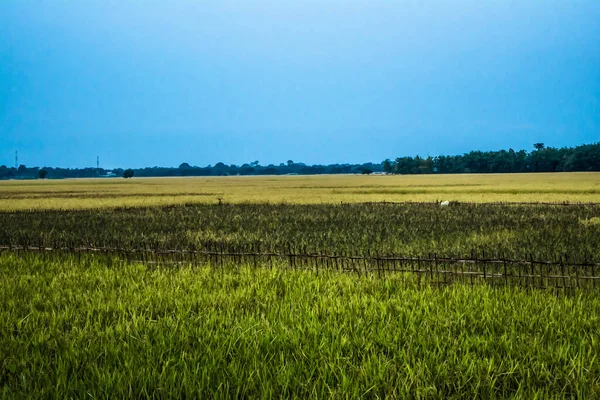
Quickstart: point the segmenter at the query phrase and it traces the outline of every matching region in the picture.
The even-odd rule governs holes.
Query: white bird
[[[450,204],[450,202],[448,201],[444,201],[440,203],[440,206],[445,207],[449,206]]]

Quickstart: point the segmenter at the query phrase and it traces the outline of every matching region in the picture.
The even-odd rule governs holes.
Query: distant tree
[[[218,162],[213,168],[212,170],[214,175],[220,176],[229,175],[228,171],[229,167],[225,164],[222,162]]]
[[[420,173],[427,174],[433,173],[434,163],[433,158],[429,156],[427,159],[422,159],[420,163],[419,170],[420,168]]]
[[[564,171],[600,171],[600,141],[599,143],[587,145],[583,145],[571,150],[569,155],[565,155],[565,160]]]
[[[383,163],[383,168],[384,172],[388,173],[392,173],[392,169],[393,169],[392,165],[389,159],[386,159]]]
[[[373,170],[368,168],[363,168],[361,172],[364,175],[369,175],[373,173]]]
[[[132,169],[126,169],[123,174],[123,177],[127,179],[128,178],[132,178],[134,175],[134,170]]]
[[[277,168],[273,167],[268,167],[266,168],[259,173],[262,175],[278,175],[278,171]]]
[[[567,147],[559,148],[549,147],[542,143],[534,143],[532,152],[523,150],[473,151],[459,155],[429,157],[407,156],[386,160],[379,163],[314,165],[289,160],[278,165],[261,166],[258,161],[240,166],[218,163],[214,166],[199,167],[184,163],[175,168],[165,167],[149,167],[129,171],[119,168],[108,170],[92,168],[43,168],[52,179],[97,177],[104,175],[133,177],[134,173],[138,177],[165,176],[191,176],[293,174],[341,174],[350,173],[357,174],[383,171],[396,174],[426,174],[534,172],[600,171],[600,142],[571,148]],[[42,168],[35,167],[29,168],[24,165],[12,167],[0,164],[0,179],[42,179]]]
[[[411,164],[410,169],[411,174],[420,174],[422,171],[421,167],[423,163],[423,159],[418,155],[416,155],[414,159],[411,160]]]
[[[248,164],[244,164],[240,167],[239,172],[242,175],[250,175],[254,174],[255,170],[256,169],[252,167]]]
[[[4,165],[0,166],[0,179],[6,179],[10,178],[14,176],[13,171],[13,169],[9,168]]]
[[[38,171],[38,175],[39,179],[45,179],[47,177],[48,173],[48,171],[44,169],[42,169]]]

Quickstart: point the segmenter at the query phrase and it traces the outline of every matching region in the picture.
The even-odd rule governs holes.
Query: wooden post
[[[508,285],[508,278],[507,271],[506,258],[504,254],[503,257],[503,265],[505,285],[509,286]]]
[[[224,243],[221,243],[220,250],[221,255],[220,256],[220,265],[222,270],[224,270],[224,259],[223,261],[224,255]]]
[[[531,267],[531,287],[534,288],[535,286],[535,270],[533,258],[532,254],[531,252],[529,256]]]
[[[473,251],[472,254],[472,258],[477,269],[478,264],[477,261],[477,257]],[[473,275],[474,274],[470,273],[470,283],[472,287],[473,285]],[[471,273],[472,271],[471,265],[469,269]]]
[[[579,280],[579,266],[575,265],[574,267],[575,269],[576,285],[577,289],[578,288],[580,287]],[[567,260],[568,262],[568,257]]]
[[[483,273],[484,281],[487,285],[487,279],[486,264],[485,259],[481,261],[483,265]]]

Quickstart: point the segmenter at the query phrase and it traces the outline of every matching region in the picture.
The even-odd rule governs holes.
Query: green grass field
[[[385,279],[273,269],[237,267],[214,270],[208,267],[184,266],[173,268],[154,268],[132,264],[110,267],[92,262],[83,265],[74,261],[51,262],[35,256],[20,258],[8,254],[0,257],[0,397],[105,398],[141,397],[262,398],[562,398],[566,397],[589,398],[600,396],[600,344],[597,330],[600,323],[600,301],[596,293],[584,292],[571,296],[557,296],[550,292],[458,286],[442,289],[416,286],[409,278],[398,276]]]
[[[536,398],[600,398],[600,267],[577,268],[568,262],[600,261],[600,205],[496,205],[489,202],[599,202],[600,173],[522,175],[250,177],[0,182],[0,245],[64,248],[59,251],[0,249],[0,398],[182,398]],[[409,272],[361,273],[293,268],[288,262],[254,264],[249,257],[156,259],[143,253],[151,250],[224,249],[232,251],[294,252],[361,255],[367,254],[424,256],[431,254],[458,257],[488,256],[547,261],[564,260],[568,275],[588,277],[587,286],[572,285],[568,291],[509,286],[503,278],[497,287],[483,279],[436,285],[425,276]],[[80,247],[111,248],[133,251],[134,257],[124,254],[72,250]],[[427,201],[419,204],[347,204],[380,201]],[[475,203],[442,207],[432,201],[448,199]],[[565,274],[562,266],[545,274]],[[560,285],[565,279],[546,278]],[[529,265],[519,275],[531,272]]]
[[[217,203],[219,198],[228,203],[258,202],[314,204],[392,201],[397,202],[413,201],[417,202],[450,201],[491,202],[600,202],[600,173],[555,173],[549,174],[433,175],[386,176],[329,175],[323,176],[265,176],[186,178],[83,179],[32,181],[0,181],[0,210],[111,208],[125,206],[154,206],[174,204],[205,203]]]

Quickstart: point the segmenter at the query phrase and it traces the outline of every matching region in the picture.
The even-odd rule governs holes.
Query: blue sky
[[[409,0],[311,0],[125,1],[3,0],[0,4],[0,164],[13,165],[15,149],[19,151],[21,163],[31,166],[93,167],[98,154],[104,167],[176,166],[183,162],[198,165],[260,161],[263,165],[291,160],[312,163],[379,161],[405,155],[459,154],[473,149],[530,148],[535,141],[561,147],[600,141],[600,1],[596,0]]]

